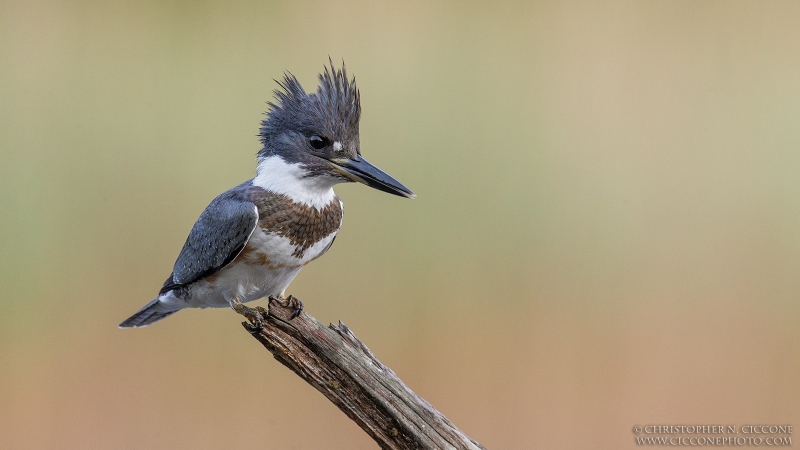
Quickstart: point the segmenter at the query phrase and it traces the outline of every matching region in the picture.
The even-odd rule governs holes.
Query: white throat
[[[274,155],[260,160],[257,169],[257,174],[253,181],[254,185],[275,193],[285,195],[295,202],[302,203],[315,208],[321,209],[328,205],[335,197],[332,187],[339,182],[336,178],[320,177],[303,177],[308,173],[297,164],[286,163],[281,157]]]

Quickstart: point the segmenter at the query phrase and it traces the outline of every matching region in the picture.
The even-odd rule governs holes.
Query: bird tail
[[[121,323],[119,324],[119,328],[144,327],[160,320],[178,311],[179,310],[160,302],[158,298],[157,298],[150,302],[133,315]]]

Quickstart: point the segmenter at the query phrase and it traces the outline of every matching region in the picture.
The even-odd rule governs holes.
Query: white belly
[[[175,298],[174,295],[164,295],[162,301],[178,306],[182,303],[186,307],[228,307],[235,297],[242,302],[248,302],[270,296],[283,296],[285,290],[303,267],[322,253],[330,245],[336,234],[332,233],[310,247],[300,257],[294,256],[296,248],[287,238],[272,234],[266,234],[258,226],[251,236],[246,247],[236,259],[220,271],[190,285],[190,297],[186,300]]]

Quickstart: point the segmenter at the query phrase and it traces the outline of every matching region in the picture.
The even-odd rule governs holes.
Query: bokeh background
[[[553,2],[172,2],[0,0],[0,448],[19,449],[376,448],[370,438],[319,394],[270,357],[239,325],[241,318],[229,310],[190,310],[142,330],[118,330],[116,325],[155,296],[196,217],[215,195],[253,176],[259,123],[278,77],[291,70],[310,91],[329,56],[355,74],[362,94],[361,145],[365,156],[413,189],[419,197],[411,202],[354,184],[336,188],[346,205],[345,224],[332,250],[301,273],[290,288],[322,322],[342,320],[402,379],[472,437],[492,449],[563,448],[634,448],[634,424],[800,424],[800,4],[796,2],[678,1],[557,3]]]

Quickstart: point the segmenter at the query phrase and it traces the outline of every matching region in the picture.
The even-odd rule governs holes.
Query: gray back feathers
[[[242,193],[250,185],[249,181],[222,194],[213,200],[203,212],[193,227],[174,266],[172,275],[165,283],[161,290],[162,293],[187,285],[226,266],[242,251],[255,227],[258,219],[258,215],[254,204],[246,199]]]

